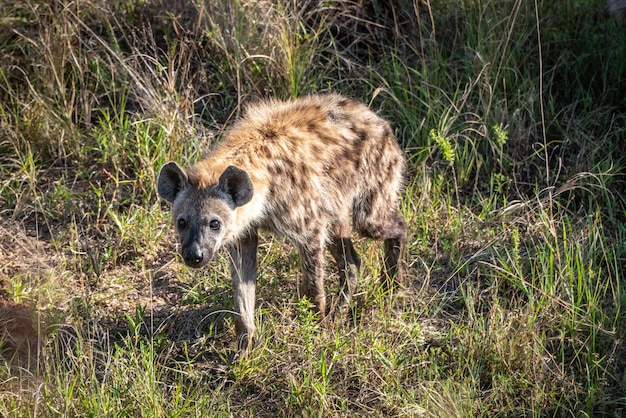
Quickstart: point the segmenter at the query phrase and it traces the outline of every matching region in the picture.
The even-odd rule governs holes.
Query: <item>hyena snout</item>
[[[196,268],[200,268],[208,264],[212,260],[213,256],[213,252],[209,250],[203,248],[196,243],[194,243],[182,249],[181,254],[186,265],[190,267]]]

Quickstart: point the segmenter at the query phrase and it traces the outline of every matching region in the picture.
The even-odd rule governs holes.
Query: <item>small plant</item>
[[[7,293],[12,300],[19,303],[30,301],[34,294],[34,289],[30,285],[29,281],[18,275],[8,280],[7,286],[2,289],[1,290]]]
[[[507,142],[508,138],[508,132],[500,127],[499,125],[493,125],[492,129],[493,129],[495,136],[496,142],[499,146],[503,146]]]
[[[317,331],[319,327],[319,315],[315,311],[315,305],[306,297],[300,298],[296,307],[296,316],[299,327],[299,333],[302,339],[306,355],[312,356],[316,351],[315,336],[317,335]]]
[[[443,136],[437,133],[436,129],[430,129],[429,134],[430,138],[436,143],[438,147],[443,159],[448,162],[451,167],[454,163],[455,159],[455,152],[454,147],[450,142],[449,138]]]

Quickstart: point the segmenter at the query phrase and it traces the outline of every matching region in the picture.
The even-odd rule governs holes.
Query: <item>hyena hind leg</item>
[[[402,276],[401,259],[405,243],[406,227],[406,223],[403,217],[395,210],[387,221],[386,228],[386,232],[384,238],[384,267],[381,276],[383,286],[387,291],[393,285],[397,286],[402,284]]]
[[[339,272],[339,290],[336,303],[332,308],[330,313],[333,314],[342,306],[350,302],[356,290],[358,277],[360,266],[360,260],[351,240],[349,222],[345,222],[334,228],[335,232],[329,247],[331,253],[336,262]]]
[[[381,282],[385,291],[395,286],[402,284],[402,271],[400,262],[404,248],[406,229],[406,223],[404,219],[397,209],[385,211],[372,211],[367,213],[384,213],[384,215],[376,218],[370,216],[359,219],[357,227],[359,233],[366,237],[384,241],[384,264],[380,274]]]

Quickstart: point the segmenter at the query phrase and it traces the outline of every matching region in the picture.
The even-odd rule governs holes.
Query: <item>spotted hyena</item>
[[[338,266],[341,283],[338,304],[349,302],[356,288],[360,261],[351,240],[351,224],[360,235],[384,241],[385,258],[381,277],[387,286],[400,277],[398,264],[405,238],[405,222],[399,211],[399,195],[403,186],[404,157],[388,123],[360,102],[334,94],[312,96],[284,102],[269,100],[252,105],[206,158],[186,170],[171,161],[162,167],[158,177],[158,194],[172,205],[173,219],[178,232],[183,260],[190,267],[204,267],[224,244],[229,248],[234,295],[235,323],[240,349],[245,349],[255,331],[254,318],[258,230],[264,230],[288,237],[299,251],[302,274],[300,293],[309,297],[323,317],[327,312],[324,284],[324,250],[328,247]]]

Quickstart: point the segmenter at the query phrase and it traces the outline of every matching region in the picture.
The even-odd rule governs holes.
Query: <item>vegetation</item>
[[[626,190],[624,142],[626,126],[626,29],[609,18],[602,0],[534,0],[307,1],[5,0],[0,9],[0,322],[3,360],[0,366],[0,410],[6,417],[45,416],[504,416],[624,416],[626,412]],[[257,309],[260,338],[248,357],[230,361],[234,347],[228,267],[224,258],[203,271],[190,271],[178,261],[167,206],[156,197],[155,173],[165,161],[196,162],[251,100],[272,96],[286,98],[331,90],[363,100],[391,121],[410,162],[403,211],[411,227],[405,257],[407,276],[403,287],[387,295],[379,287],[380,244],[358,240],[363,263],[359,292],[349,313],[321,327],[308,301],[297,299],[298,262],[289,244],[277,237],[263,236]],[[330,271],[329,293],[338,285]]]

